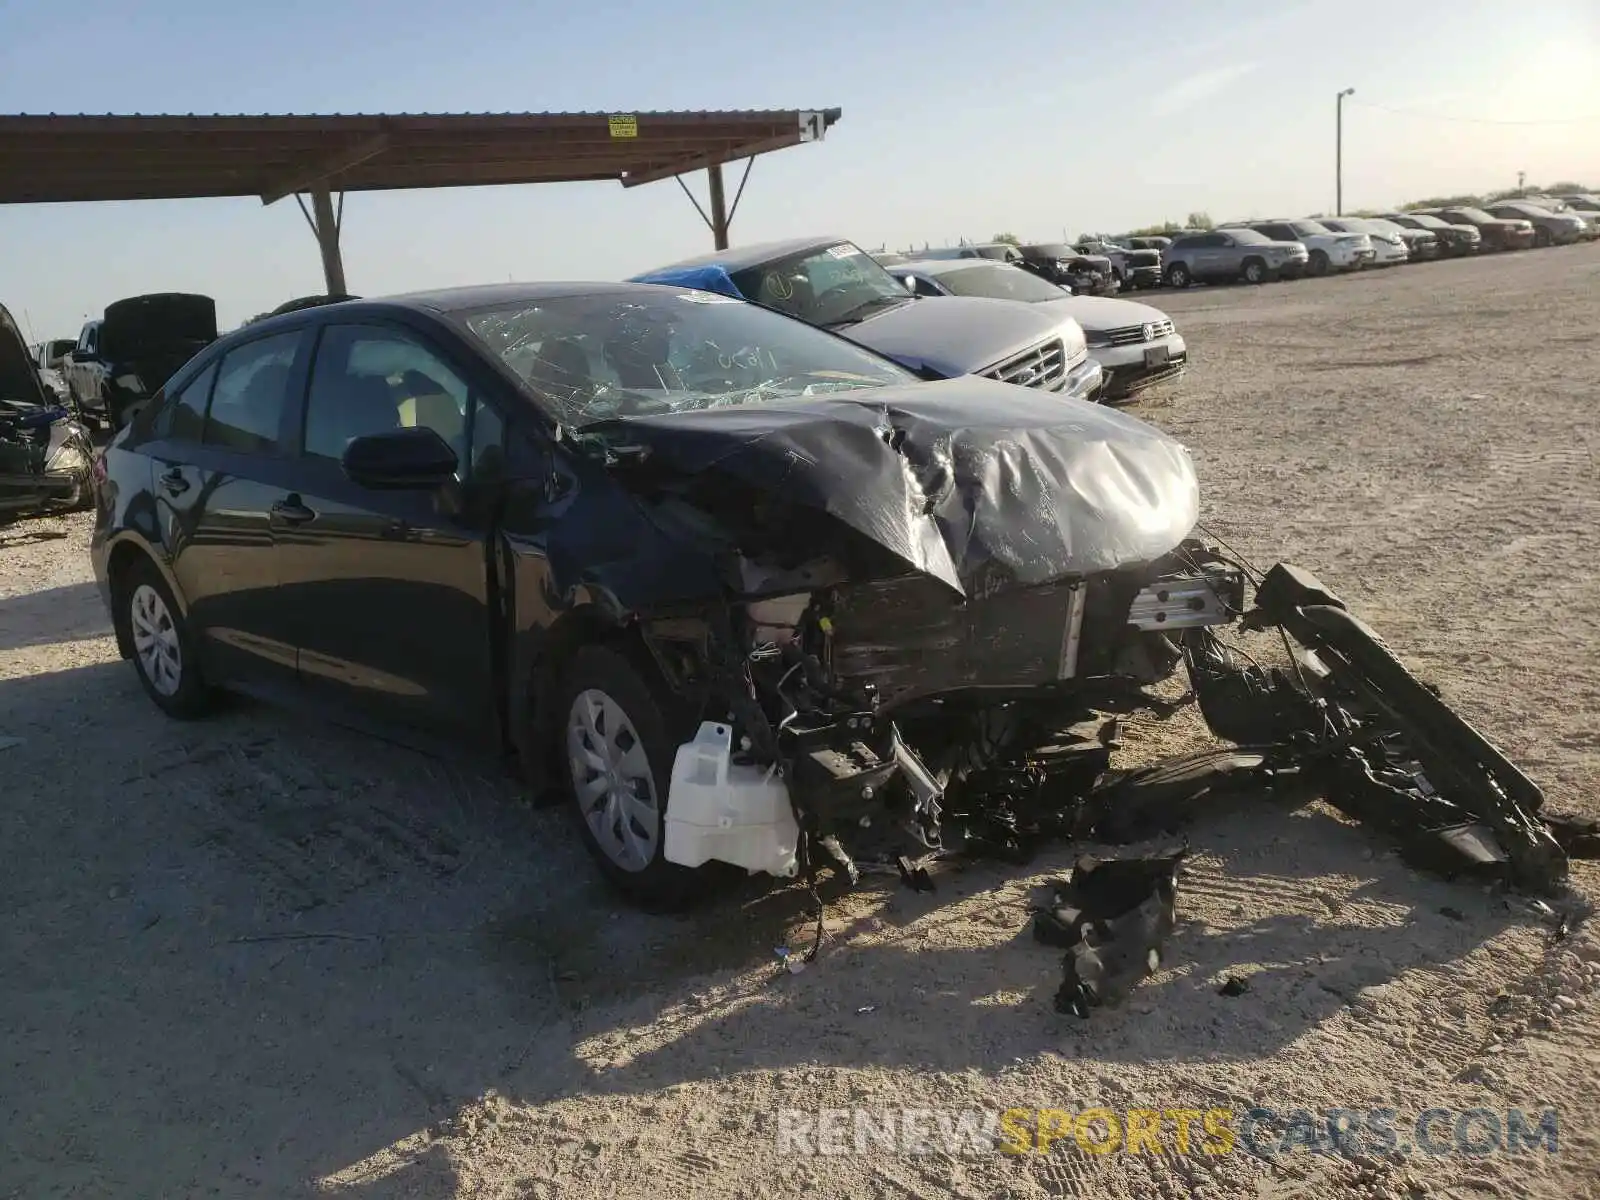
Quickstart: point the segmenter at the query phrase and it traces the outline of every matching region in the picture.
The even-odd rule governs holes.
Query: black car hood
[[[726,407],[623,419],[586,426],[582,433],[644,453],[656,472],[664,465],[686,474],[720,473],[803,507],[824,512],[965,596],[982,589],[996,567],[1023,586],[1154,560],[1180,543],[1198,519],[1198,485],[1190,456],[1180,444],[1153,427],[1109,408],[983,379],[965,378],[918,385],[878,388],[771,404]]]
[[[48,406],[53,402],[45,393],[44,386],[20,332],[8,310],[0,304],[0,398]]]

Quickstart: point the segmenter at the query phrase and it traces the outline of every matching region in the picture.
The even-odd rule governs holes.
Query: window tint
[[[1207,247],[1225,247],[1231,244],[1231,240],[1227,234],[1219,233],[1214,233],[1203,236],[1197,244]]]
[[[403,333],[374,327],[336,325],[325,328],[317,350],[308,397],[303,446],[305,454],[338,461],[352,438],[401,428],[426,427],[434,429],[465,462],[467,411],[471,390],[458,374],[429,350]]]
[[[217,375],[202,441],[244,453],[273,453],[277,448],[280,426],[301,333],[297,330],[247,343],[225,354]]]
[[[179,392],[171,396],[166,406],[166,416],[162,419],[166,437],[176,440],[197,442],[201,440],[207,405],[218,370],[218,364],[214,362],[196,376]]]

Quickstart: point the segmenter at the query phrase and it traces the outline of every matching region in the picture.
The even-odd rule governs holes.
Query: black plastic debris
[[[896,865],[903,883],[917,892],[932,892],[935,888],[932,878],[925,866],[913,863],[907,856],[902,855],[896,857]]]
[[[1250,986],[1248,979],[1238,976],[1228,976],[1224,982],[1218,990],[1218,994],[1225,997],[1237,997],[1246,993]]]
[[[1067,950],[1062,959],[1063,980],[1055,998],[1056,1011],[1087,1018],[1093,1008],[1116,1004],[1160,965],[1162,946],[1175,928],[1177,877],[1188,848],[1167,854],[1105,859],[1087,855],[1079,859],[1068,879],[1055,882],[1051,904],[1035,912],[1035,940]]]

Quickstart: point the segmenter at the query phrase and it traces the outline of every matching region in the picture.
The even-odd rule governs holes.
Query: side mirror
[[[907,291],[915,294],[917,289],[917,281],[915,276],[906,275],[899,278]]]
[[[67,353],[66,358],[72,362],[77,363],[89,362],[93,360],[93,355],[89,352],[80,348],[75,348]]]
[[[453,482],[459,464],[457,454],[434,429],[426,427],[415,427],[356,437],[346,447],[341,462],[345,475],[358,485],[375,490],[433,490]]]

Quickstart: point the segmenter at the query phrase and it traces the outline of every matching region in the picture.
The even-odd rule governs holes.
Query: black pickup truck
[[[108,305],[102,318],[86,323],[61,369],[79,414],[114,430],[120,429],[181,366],[218,337],[215,302],[208,296],[183,293],[156,293],[127,298]]]

